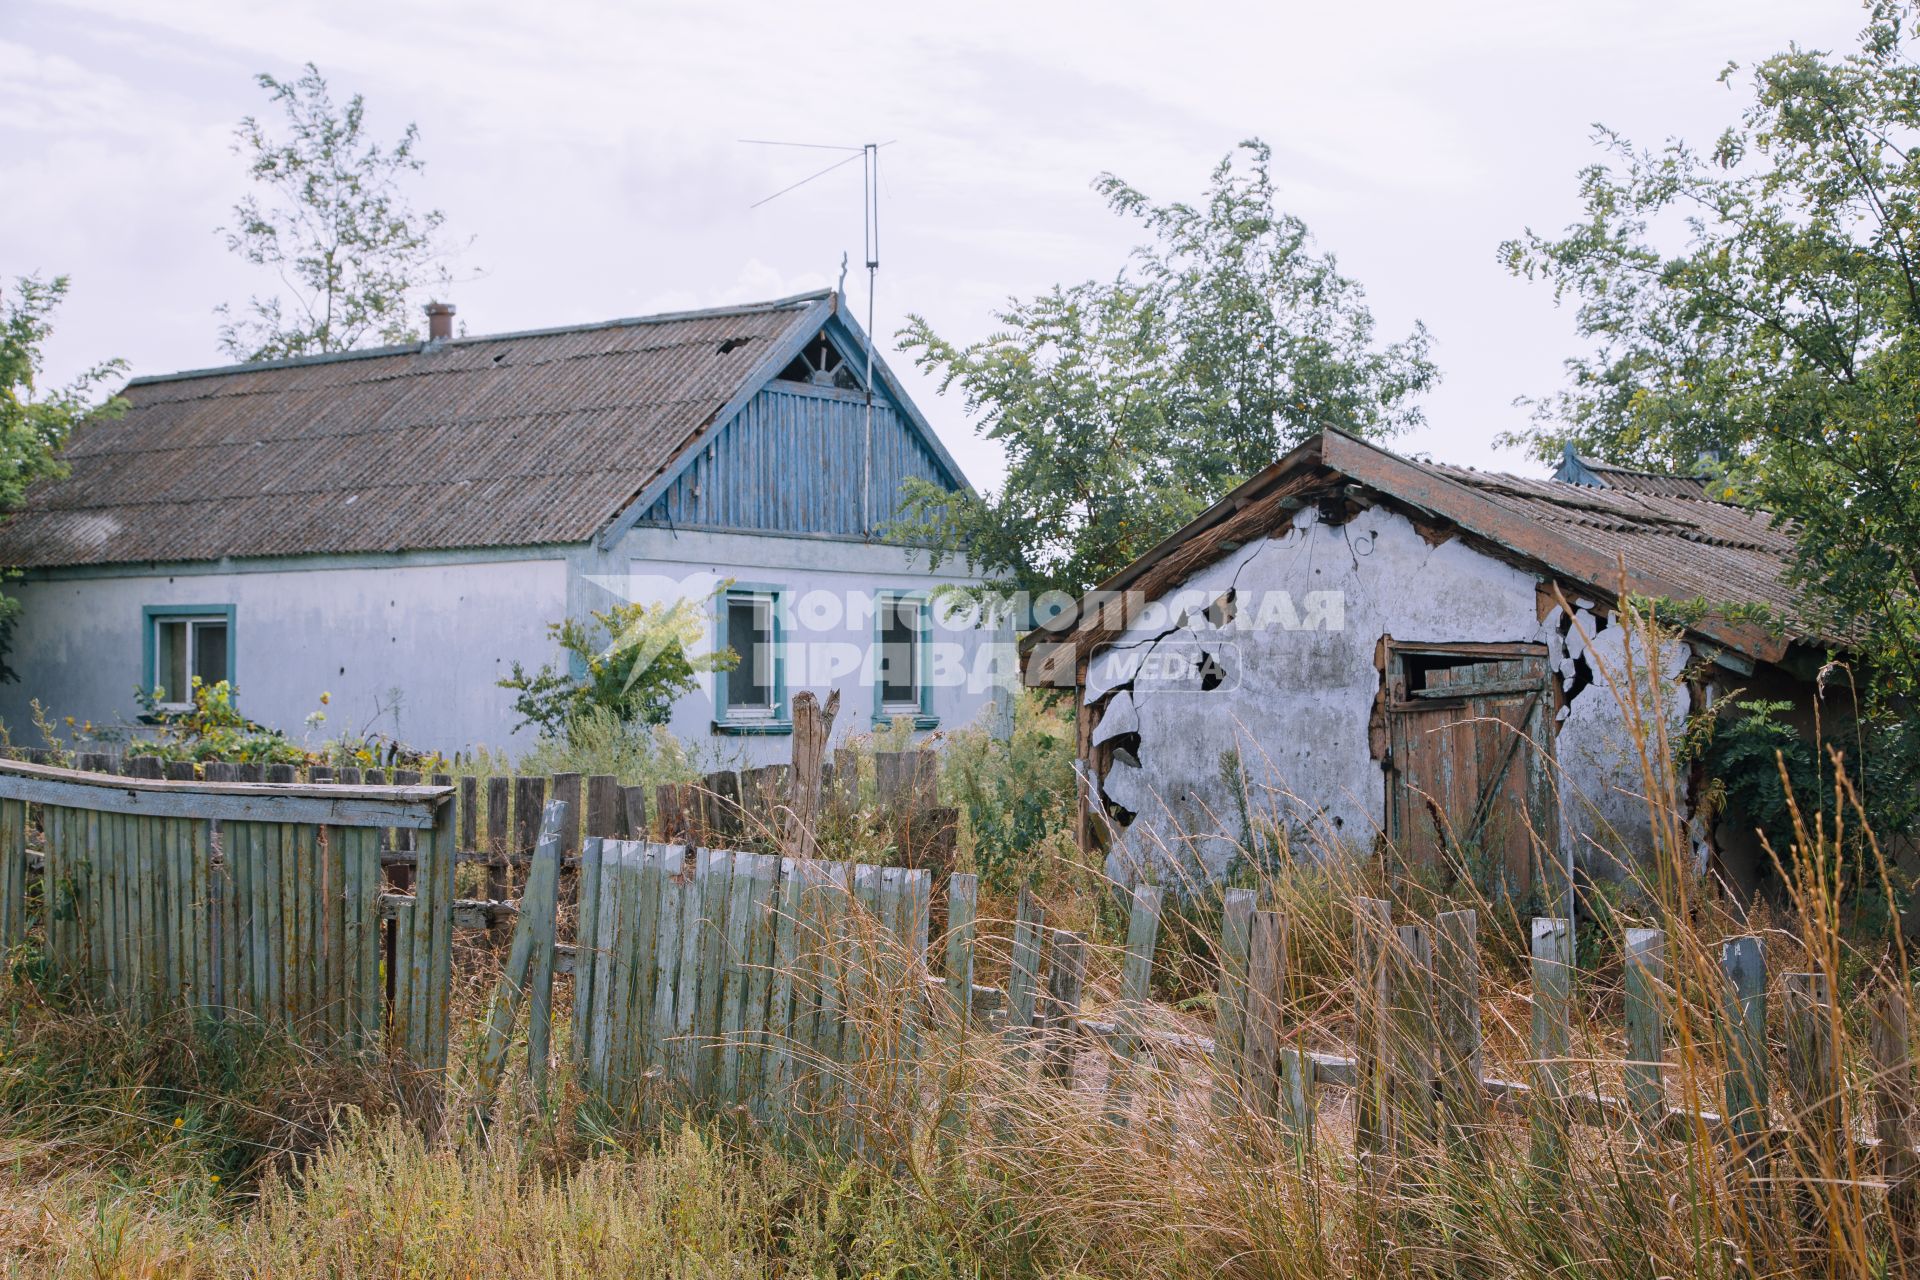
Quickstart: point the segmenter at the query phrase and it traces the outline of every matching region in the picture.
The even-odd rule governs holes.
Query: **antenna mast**
[[[878,151],[892,143],[868,143],[860,147],[827,144],[742,138],[738,141],[750,145],[777,146],[849,152],[845,157],[749,206],[755,209],[858,159],[863,163],[863,244],[869,281],[866,327],[866,355],[864,385],[865,417],[860,518],[863,537],[871,538],[873,531],[873,474],[875,342],[874,327],[879,260],[878,187]],[[845,258],[843,254],[839,291],[844,295]]]
[[[871,538],[873,532],[872,509],[874,362],[874,318],[879,260],[878,193],[878,145],[870,143],[863,147],[864,238],[869,284],[866,332],[865,409],[865,433],[863,453],[862,532],[864,537]]]

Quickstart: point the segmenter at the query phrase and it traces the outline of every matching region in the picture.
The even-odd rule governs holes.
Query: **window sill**
[[[792,731],[791,721],[714,720],[711,725],[712,733],[720,735],[753,736],[769,736],[790,735]]]
[[[937,729],[940,722],[938,715],[922,714],[911,714],[912,727],[917,731]],[[902,712],[877,715],[872,718],[872,728],[877,729],[889,729],[895,719],[907,717],[911,713]]]

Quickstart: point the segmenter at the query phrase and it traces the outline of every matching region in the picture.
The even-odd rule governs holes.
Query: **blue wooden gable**
[[[873,461],[866,513],[861,498],[867,411],[862,393],[776,381],[763,386],[740,411],[699,446],[670,486],[646,511],[642,523],[860,537],[865,513],[880,528],[896,514],[906,478],[911,477],[952,489],[961,487],[889,397],[876,396],[872,415]]]
[[[882,361],[875,360],[871,422],[872,466],[864,465],[869,410],[861,387],[866,371],[865,335],[830,301],[817,312],[816,322],[770,355],[752,380],[607,533],[612,536],[635,524],[850,537],[879,533],[896,517],[908,477],[924,480],[952,491],[967,488],[963,475]],[[820,368],[822,354],[838,371]],[[862,482],[870,486],[862,503]]]

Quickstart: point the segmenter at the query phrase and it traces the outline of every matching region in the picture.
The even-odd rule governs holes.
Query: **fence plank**
[[[651,839],[646,792],[644,786],[621,787],[621,801],[625,818],[627,838],[648,843]]]
[[[593,783],[600,781],[597,776],[588,786],[588,837],[583,844],[578,879],[578,909],[574,933],[575,953],[572,975],[572,1020],[570,1042],[570,1060],[583,1070],[589,1060],[595,982],[598,968],[594,954],[601,944],[597,930],[601,876],[604,844],[610,833],[595,828],[597,824],[594,812],[596,793]]]
[[[692,1050],[691,1096],[703,1102],[715,1101],[720,1061],[719,1038],[721,1000],[724,993],[730,931],[729,920],[737,855],[729,850],[701,850],[702,920],[698,954],[698,980]]]
[[[1563,918],[1535,918],[1531,927],[1533,1002],[1530,1045],[1534,1088],[1530,1118],[1530,1161],[1548,1188],[1557,1186],[1565,1177],[1567,1109],[1565,1103],[1571,1046],[1571,1009],[1573,953],[1573,922]]]
[[[1106,1114],[1111,1123],[1126,1124],[1130,1118],[1132,1102],[1132,1075],[1141,1045],[1140,1032],[1144,1007],[1149,996],[1152,960],[1156,944],[1164,892],[1157,886],[1141,884],[1134,889],[1125,950],[1117,1018],[1119,1026],[1108,1085]]]
[[[800,1041],[797,1013],[803,994],[796,989],[800,958],[799,918],[802,910],[803,872],[792,858],[782,858],[778,863],[777,910],[774,922],[771,977],[766,1026],[768,1041],[761,1070],[766,1080],[764,1116],[777,1132],[785,1132],[792,1120],[794,1110],[791,1090],[794,1077],[795,1050]]]
[[[1270,1119],[1278,1116],[1279,1096],[1279,1052],[1282,1035],[1282,1016],[1287,968],[1287,927],[1285,919],[1276,911],[1254,911],[1249,921],[1247,978],[1244,1005],[1243,1104],[1256,1115]]]
[[[1888,1275],[1906,1275],[1920,1258],[1920,1240],[1916,1210],[1920,1208],[1920,1187],[1916,1186],[1916,1158],[1912,1144],[1914,1140],[1915,1101],[1909,1018],[1912,996],[1903,981],[1889,987],[1875,1005],[1870,1035],[1870,1051],[1874,1068],[1869,1085],[1879,1146],[1881,1176],[1887,1187],[1887,1204],[1896,1266],[1888,1267]]]
[[[561,855],[563,859],[577,855],[580,847],[580,826],[583,810],[582,800],[583,786],[583,776],[576,772],[565,772],[552,775],[550,791],[551,799],[567,804],[569,817],[562,831]]]
[[[1388,956],[1392,939],[1391,907],[1384,900],[1360,898],[1354,901],[1354,1003],[1356,1148],[1364,1157],[1385,1152],[1390,1098],[1386,1055]]]
[[[1314,1065],[1310,1054],[1301,1047],[1288,1047],[1280,1050],[1281,1094],[1281,1120],[1283,1128],[1292,1141],[1297,1154],[1303,1158],[1311,1151],[1315,1128]]]
[[[1831,1242],[1824,1210],[1835,1188],[1852,1172],[1839,1149],[1847,1134],[1834,1007],[1826,974],[1817,972],[1783,974],[1782,990],[1787,1084],[1793,1100],[1793,1120],[1790,1131],[1794,1170],[1796,1208],[1812,1254],[1825,1255]]]
[[[1221,957],[1216,1020],[1216,1061],[1214,1067],[1214,1104],[1217,1114],[1228,1116],[1242,1108],[1245,1078],[1245,1015],[1250,923],[1258,895],[1253,889],[1226,890],[1223,900]]]
[[[766,1117],[768,1081],[766,1071],[770,991],[772,987],[778,904],[782,859],[777,855],[752,855],[749,860],[750,888],[747,899],[744,947],[740,962],[747,971],[737,1027],[732,1028],[739,1041],[737,1075],[731,1082],[737,1102],[747,1106],[753,1115]]]
[[[1014,1060],[1023,1066],[1032,1060],[1035,1004],[1041,961],[1041,947],[1045,913],[1029,887],[1022,887],[1019,893],[1010,949],[1005,1039],[1012,1048]]]
[[[1769,1099],[1766,1041],[1766,978],[1762,940],[1758,936],[1745,935],[1724,940],[1719,958],[1726,985],[1723,992],[1727,1058],[1725,1074],[1726,1117],[1736,1156],[1754,1165],[1764,1161]]]
[[[717,972],[711,975],[719,987],[712,1095],[721,1107],[734,1107],[744,1100],[740,1092],[741,1039],[746,1017],[746,989],[750,974],[747,964],[748,940],[754,904],[756,860],[769,856],[735,852],[727,857],[731,864],[723,943]]]
[[[1439,913],[1435,919],[1433,940],[1434,1008],[1438,1061],[1439,1098],[1448,1133],[1464,1151],[1479,1152],[1486,1118],[1486,1095],[1481,1083],[1484,1072],[1484,1043],[1480,1005],[1480,971],[1477,938],[1477,913],[1472,910]]]
[[[550,923],[555,909],[563,823],[569,818],[565,805],[557,801],[547,812],[540,832],[508,955],[489,1006],[485,1037],[476,1076],[474,1121],[481,1129],[489,1125],[520,1005],[527,993],[529,972],[542,928],[542,916]]]
[[[586,787],[585,834],[590,837],[625,838],[627,833],[618,779],[611,775],[597,774],[588,777]]]
[[[510,856],[513,851],[511,816],[515,781],[512,777],[496,775],[487,778],[486,833],[485,851],[488,857],[485,894],[488,899],[494,901],[507,900],[509,893],[508,873]],[[505,924],[496,920],[492,931],[496,940],[505,937]]]
[[[1624,1087],[1632,1113],[1645,1132],[1654,1133],[1664,1121],[1666,1109],[1663,1069],[1666,1034],[1666,1010],[1665,933],[1657,929],[1636,928],[1625,931],[1625,1008],[1626,1060],[1623,1070]]]
[[[1071,1083],[1078,1036],[1077,1022],[1082,1002],[1086,956],[1086,939],[1079,933],[1056,929],[1052,935],[1052,962],[1048,979],[1049,1008],[1047,1049],[1042,1066],[1043,1076],[1060,1083]]]

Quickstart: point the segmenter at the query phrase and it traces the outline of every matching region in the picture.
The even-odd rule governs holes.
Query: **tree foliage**
[[[566,739],[575,721],[591,711],[609,715],[622,724],[662,725],[668,721],[674,701],[697,688],[699,674],[730,669],[737,660],[731,650],[704,654],[698,652],[705,630],[704,616],[696,602],[682,599],[668,604],[626,603],[590,615],[588,620],[569,619],[549,625],[549,633],[567,659],[528,673],[517,660],[499,686],[517,692],[514,707],[520,727],[533,726],[545,737]]]
[[[35,482],[64,474],[59,453],[75,426],[90,414],[116,414],[123,407],[117,399],[98,400],[100,385],[124,372],[125,362],[115,359],[96,364],[62,387],[43,388],[44,346],[52,331],[52,318],[69,289],[64,275],[45,282],[35,275],[17,278],[10,295],[0,288],[0,514],[15,508]],[[5,662],[19,601],[0,594],[0,680],[13,680],[17,675]]]
[[[255,78],[280,114],[271,124],[248,115],[235,130],[234,151],[247,158],[249,176],[260,188],[234,205],[234,225],[223,229],[229,249],[251,264],[272,270],[283,291],[251,298],[238,315],[224,304],[220,345],[234,359],[254,361],[346,350],[370,343],[399,343],[415,338],[413,303],[423,289],[449,282],[448,253],[440,239],[445,215],[438,209],[417,213],[405,189],[425,165],[417,155],[418,129],[410,122],[395,143],[382,144],[367,135],[364,98],[356,93],[341,110],[316,65],[307,63],[298,79],[281,80],[264,73]]]
[[[1094,183],[1114,212],[1136,221],[1151,235],[1114,279],[1061,286],[1029,299],[1013,299],[994,316],[999,329],[983,341],[960,347],[941,338],[924,317],[913,316],[899,337],[945,392],[957,389],[977,431],[1005,446],[1010,471],[997,494],[953,494],[913,481],[893,533],[971,559],[986,572],[1022,589],[1082,591],[1117,571],[1244,478],[1323,428],[1380,436],[1419,422],[1416,396],[1436,381],[1425,328],[1381,347],[1359,284],[1339,273],[1333,256],[1315,252],[1305,224],[1276,208],[1268,146],[1251,140],[1215,167],[1203,202],[1160,204],[1110,173]]]
[[[1738,119],[1705,151],[1680,140],[1646,151],[1603,129],[1607,158],[1580,177],[1585,216],[1556,237],[1529,233],[1502,248],[1510,268],[1578,301],[1576,324],[1594,348],[1569,362],[1565,389],[1537,404],[1533,426],[1513,439],[1547,459],[1566,445],[1624,465],[1713,469],[1726,496],[1754,503],[1796,523],[1801,547],[1796,573],[1835,633],[1857,636],[1874,663],[1881,700],[1910,698],[1920,687],[1920,72],[1911,53],[1915,18],[1908,4],[1872,3],[1857,48],[1836,54],[1792,47],[1743,73],[1730,65],[1721,78],[1744,88],[1747,102]]]

